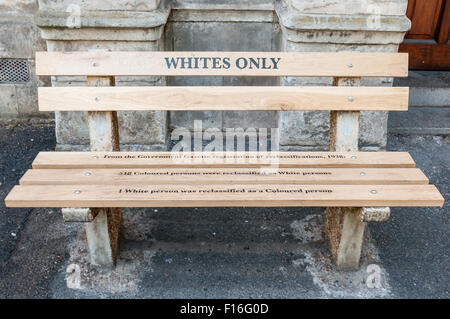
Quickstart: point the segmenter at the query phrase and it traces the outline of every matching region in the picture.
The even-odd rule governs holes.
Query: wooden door
[[[409,69],[450,69],[450,45],[449,41],[450,19],[450,0],[409,0],[407,12],[407,16],[412,22],[411,30],[407,34],[404,41],[400,46],[399,52],[409,52]]]

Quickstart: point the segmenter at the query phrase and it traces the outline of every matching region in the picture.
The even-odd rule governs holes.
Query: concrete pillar
[[[35,19],[47,44],[48,51],[85,51],[92,50],[129,51],[155,51],[164,49],[164,30],[170,11],[165,1],[155,0],[138,1],[118,0],[114,1],[98,0],[89,1],[77,0],[63,0],[59,1],[39,0],[39,9]],[[121,149],[125,151],[130,150],[166,150],[167,122],[167,112],[149,112],[118,112]],[[58,150],[89,150],[89,131],[87,117],[87,112],[59,112],[55,113],[57,145]],[[165,78],[157,77],[116,77],[116,86],[165,85]],[[52,77],[52,86],[79,86],[86,85],[86,79],[79,77]]]
[[[399,44],[402,40],[406,31],[410,28],[410,22],[406,17],[407,0],[389,0],[385,1],[363,0],[334,1],[330,0],[283,0],[276,2],[275,10],[278,16],[282,34],[281,45],[282,51],[313,52],[328,51],[387,52],[397,52]],[[280,141],[280,150],[328,150],[329,128],[329,111],[294,111],[279,113]],[[373,151],[382,150],[386,148],[387,122],[387,112],[367,112],[361,112],[359,148],[364,151]],[[332,85],[333,78],[299,78],[287,77],[282,79],[281,85]],[[362,78],[361,86],[391,86],[393,78]]]

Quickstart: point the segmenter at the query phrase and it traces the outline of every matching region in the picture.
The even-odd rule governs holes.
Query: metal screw
[[[351,159],[357,159],[357,156],[351,156]]]
[[[97,103],[99,101],[99,97],[95,96],[97,97],[94,97],[94,99]]]
[[[354,97],[352,96],[351,96],[347,99],[351,102],[355,101],[354,100]]]
[[[360,174],[361,176],[365,176],[367,174],[365,172],[361,172]]]
[[[98,64],[96,62],[92,62],[92,66],[95,67],[97,67]]]
[[[372,190],[370,191],[372,194],[376,194],[378,192],[376,190]]]
[[[350,62],[348,65],[349,68],[353,68],[354,65]]]
[[[96,154],[95,156],[94,154],[93,159],[98,159],[99,158]]]
[[[77,190],[73,193],[78,194],[82,193],[81,192],[81,190]]]
[[[86,171],[85,176],[90,176],[93,174],[91,172],[87,172]]]

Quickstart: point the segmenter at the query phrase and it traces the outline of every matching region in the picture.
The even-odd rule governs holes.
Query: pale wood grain
[[[40,152],[32,163],[33,168],[139,168],[198,167],[257,167],[272,166],[300,168],[304,167],[317,168],[325,167],[348,168],[363,167],[374,168],[388,167],[409,168],[416,167],[412,157],[406,152],[274,152],[205,152],[201,153],[191,152],[73,152]]]
[[[220,87],[98,87],[94,88],[84,87],[43,87],[38,89],[40,111],[107,111],[156,110],[288,110],[390,110],[404,111],[408,109],[409,88],[403,87],[384,88],[380,87],[261,87]]]
[[[37,75],[51,75],[60,76],[69,75],[110,76],[157,75],[166,76],[343,76],[347,77],[358,76],[378,77],[382,76],[405,77],[408,73],[408,55],[400,53],[355,53],[341,52],[337,53],[295,52],[65,52],[36,52],[36,69]],[[208,58],[213,57],[230,59],[230,68],[204,68],[202,64],[199,68],[169,69],[165,60],[174,57]],[[278,69],[263,69],[251,68],[240,69],[236,67],[235,61],[240,57],[253,58],[280,59],[277,65]]]
[[[358,169],[336,168],[309,168],[305,169],[287,168],[282,168],[270,171],[262,170],[258,168],[190,168],[122,169],[32,169],[27,171],[20,181],[20,185],[67,185],[90,184],[104,185],[113,184],[143,184],[147,185],[158,184],[223,184],[227,185],[238,184],[360,184],[428,184],[428,180],[421,170],[416,168],[364,168]]]
[[[63,185],[47,185],[15,186],[5,200],[7,207],[228,207],[243,206],[247,207],[308,206],[352,207],[373,206],[443,206],[444,199],[433,185],[285,185],[276,185],[127,185]]]

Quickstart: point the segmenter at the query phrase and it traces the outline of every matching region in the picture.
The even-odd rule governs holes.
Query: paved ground
[[[88,267],[83,228],[80,224],[64,224],[58,210],[40,209],[5,209],[3,198],[28,167],[38,151],[54,149],[53,126],[0,127],[0,298],[30,297],[35,298],[90,297],[220,297],[333,298],[337,297],[450,298],[450,257],[449,188],[450,138],[445,136],[419,135],[407,136],[389,135],[389,150],[410,151],[416,161],[447,199],[445,208],[393,208],[390,222],[370,225],[365,244],[362,269],[357,273],[337,273],[330,261],[327,244],[323,236],[323,209],[286,209],[282,208],[252,209],[231,208],[219,209],[154,209],[126,211],[118,264],[114,272],[104,272]],[[369,288],[366,284],[368,264],[376,264],[381,268],[381,288]]]

